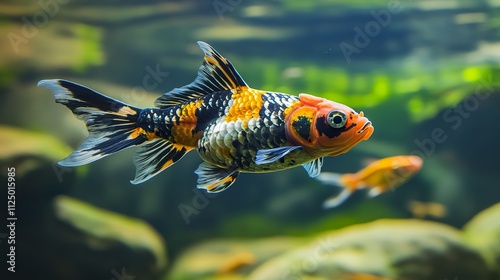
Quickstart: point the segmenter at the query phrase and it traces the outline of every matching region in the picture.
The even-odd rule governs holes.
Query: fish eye
[[[328,114],[327,121],[330,126],[334,128],[340,128],[344,126],[346,124],[347,120],[346,114],[341,111],[335,110],[333,111],[332,111]]]

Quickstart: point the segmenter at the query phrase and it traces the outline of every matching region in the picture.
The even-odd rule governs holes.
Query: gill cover
[[[288,138],[293,144],[302,146],[306,148],[311,148],[318,147],[320,144],[316,127],[316,123],[321,106],[326,100],[322,98],[317,97],[307,94],[300,94],[299,97],[300,101],[296,105],[292,107],[285,119],[286,126],[286,133]]]

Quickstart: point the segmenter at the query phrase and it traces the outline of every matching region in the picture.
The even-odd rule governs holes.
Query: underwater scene
[[[4,0],[0,5],[0,177],[3,183],[0,237],[1,279],[146,280],[275,280],[321,279],[348,280],[500,280],[500,186],[499,182],[500,134],[500,0],[388,0],[256,1],[234,0],[187,1]]]

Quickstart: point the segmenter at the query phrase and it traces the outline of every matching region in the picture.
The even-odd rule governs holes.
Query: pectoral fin
[[[199,165],[199,168],[194,172],[198,175],[197,186],[200,189],[206,189],[208,192],[213,193],[220,192],[224,190],[234,183],[240,172],[235,169],[226,169],[204,162]]]
[[[302,149],[302,147],[300,146],[284,146],[286,147],[281,147],[269,149],[258,150],[256,155],[255,162],[258,165],[266,164],[274,162],[285,156],[291,152],[298,149]]]
[[[311,178],[318,176],[320,174],[323,163],[323,158],[321,157],[322,158],[318,158],[312,161],[302,165],[306,170],[308,173]]]

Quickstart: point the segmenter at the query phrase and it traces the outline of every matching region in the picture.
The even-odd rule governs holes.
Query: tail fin
[[[63,160],[58,163],[63,166],[77,166],[87,164],[114,153],[129,147],[141,144],[148,139],[146,132],[141,128],[135,125],[142,109],[133,107],[121,102],[105,96],[91,89],[69,81],[63,80],[41,80],[37,85],[49,89],[53,94],[57,102],[62,104],[69,108],[74,114],[78,118],[86,122],[89,135],[78,148],[73,153]]]

